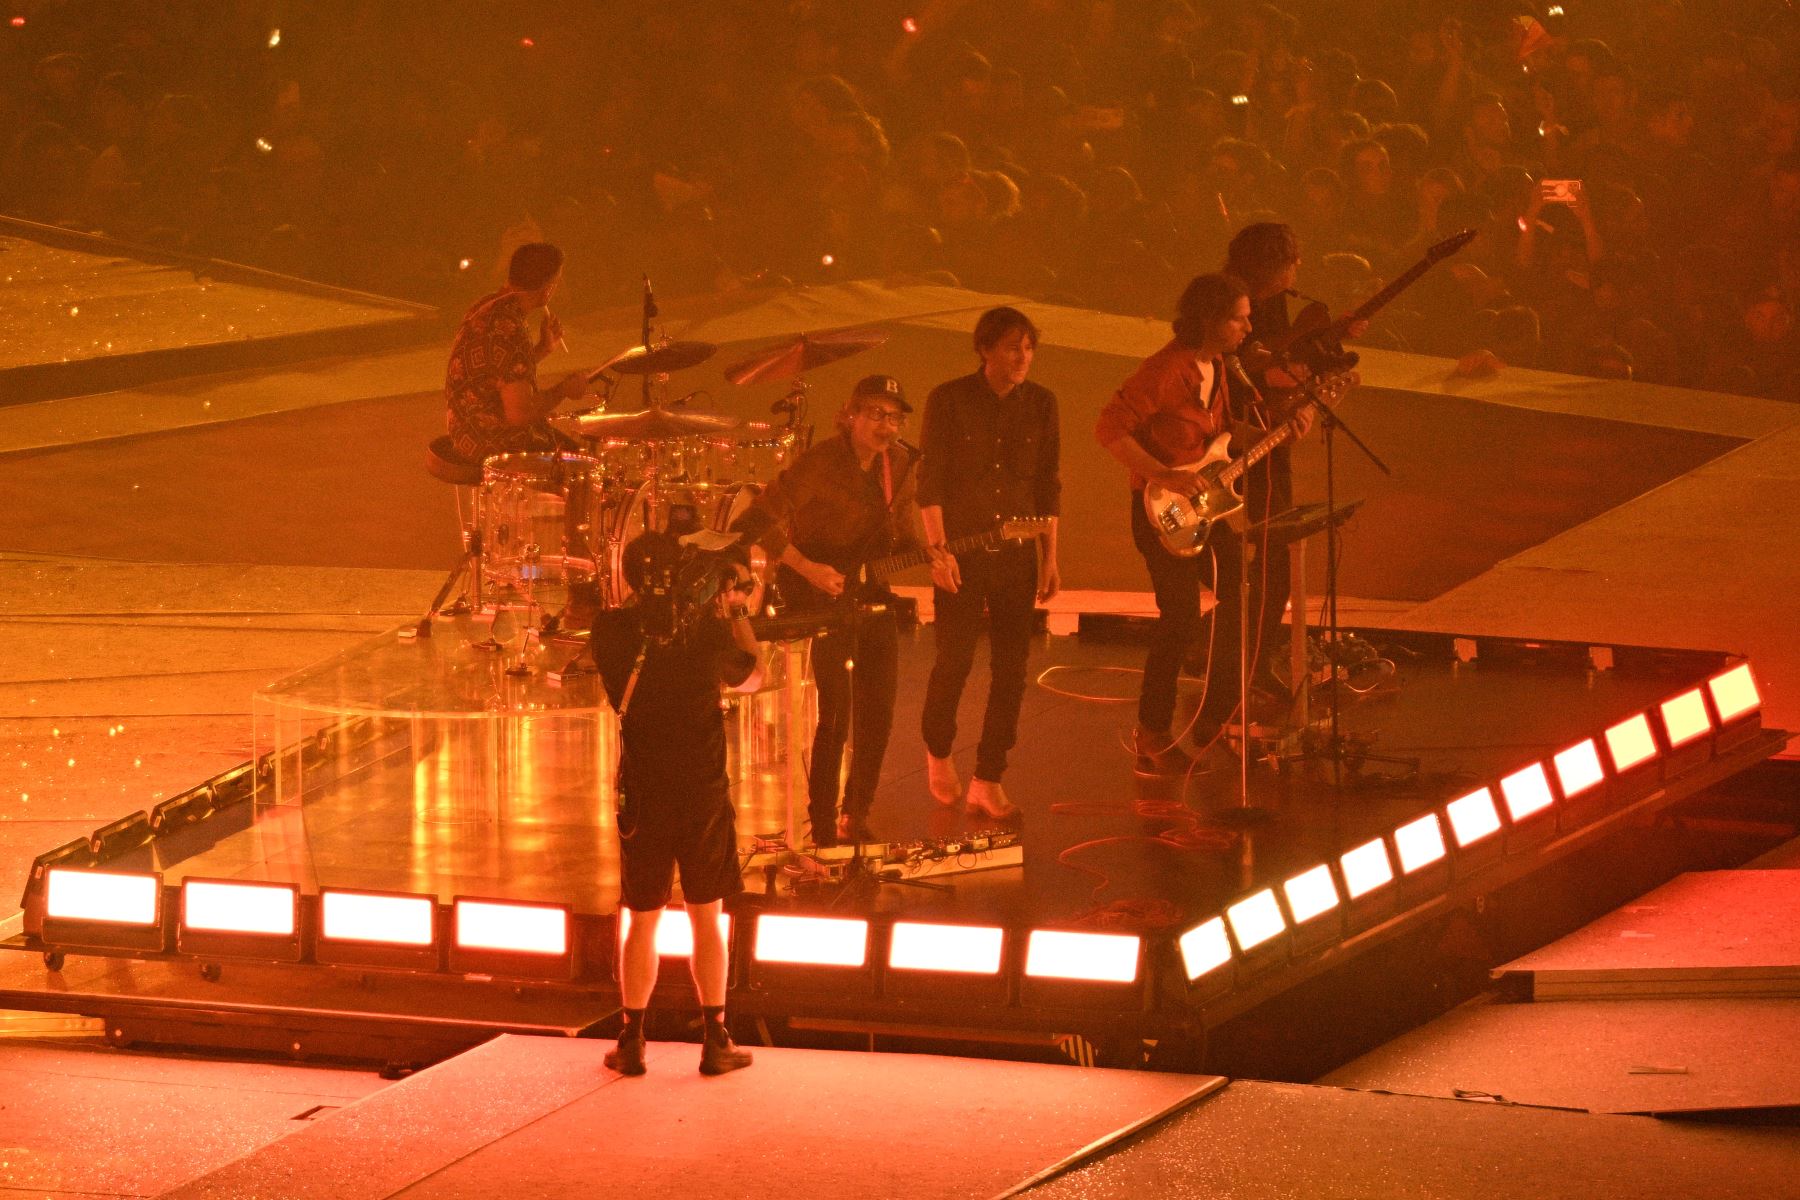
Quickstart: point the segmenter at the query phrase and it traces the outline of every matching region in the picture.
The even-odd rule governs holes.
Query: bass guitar
[[[1300,389],[1294,414],[1270,431],[1238,459],[1230,458],[1231,432],[1222,433],[1212,440],[1200,460],[1176,468],[1197,473],[1200,486],[1192,492],[1168,490],[1152,482],[1145,487],[1144,499],[1145,512],[1162,545],[1172,554],[1187,558],[1201,553],[1214,522],[1238,514],[1246,504],[1238,485],[1244,473],[1298,432],[1297,417],[1309,405],[1333,406],[1356,381],[1352,374],[1342,373],[1311,378]]]

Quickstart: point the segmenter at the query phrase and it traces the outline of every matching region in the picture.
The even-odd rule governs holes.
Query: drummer
[[[447,428],[458,456],[473,464],[499,453],[554,450],[566,445],[545,420],[562,401],[579,398],[587,388],[586,372],[574,371],[550,389],[539,390],[536,366],[562,343],[561,322],[546,307],[561,282],[564,256],[555,245],[540,242],[521,245],[511,257],[506,287],[479,300],[468,309],[455,336],[446,371]],[[529,336],[528,321],[542,309],[536,341]]]

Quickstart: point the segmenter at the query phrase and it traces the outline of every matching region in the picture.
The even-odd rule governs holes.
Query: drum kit
[[[443,606],[459,577],[468,577],[462,611],[529,610],[531,627],[552,627],[579,591],[588,591],[600,608],[621,606],[629,594],[623,575],[624,550],[637,535],[653,530],[684,537],[715,535],[718,545],[760,492],[811,442],[812,428],[806,417],[807,371],[881,344],[885,334],[863,330],[792,338],[727,368],[724,377],[737,386],[779,380],[792,386],[770,409],[786,418],[779,423],[746,420],[733,415],[687,406],[698,392],[669,403],[664,397],[672,374],[698,366],[717,353],[711,342],[670,340],[628,348],[589,374],[590,384],[602,394],[600,404],[551,416],[548,423],[579,449],[499,454],[482,463],[464,565],[447,584],[417,633],[428,636],[431,615],[457,610]],[[649,401],[641,410],[610,411],[618,376],[642,376]]]

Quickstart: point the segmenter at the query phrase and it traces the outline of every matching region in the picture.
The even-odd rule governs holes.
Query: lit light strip
[[[1228,963],[1232,957],[1223,917],[1214,917],[1183,934],[1178,941],[1187,979],[1192,982]]]
[[[1295,924],[1301,924],[1337,907],[1341,901],[1328,865],[1321,864],[1285,881],[1283,887]]]
[[[566,954],[568,950],[568,912],[560,907],[459,899],[455,903],[455,943],[461,949],[500,951],[555,956]]]
[[[1604,735],[1615,772],[1622,773],[1656,757],[1658,751],[1646,715],[1639,713],[1607,729]]]
[[[159,920],[160,882],[156,875],[96,871],[52,867],[48,873],[46,891],[46,917],[59,920],[92,921],[135,926],[155,926]]]
[[[1489,788],[1484,787],[1448,803],[1446,810],[1457,846],[1464,848],[1499,831],[1501,823],[1492,792]]]
[[[1025,971],[1027,976],[1100,982],[1129,983],[1137,979],[1141,942],[1137,936],[1044,930],[1037,929],[1029,934]]]
[[[239,883],[188,879],[182,883],[182,924],[185,930],[290,937],[296,932],[298,893],[293,886],[255,883]]]
[[[1660,712],[1670,748],[1679,748],[1712,733],[1711,718],[1707,711],[1701,688],[1696,687],[1661,702]]]
[[[433,944],[436,903],[433,897],[389,895],[321,890],[321,939],[423,947]]]
[[[1428,813],[1394,830],[1395,845],[1398,853],[1402,874],[1411,874],[1445,857],[1446,850],[1440,821],[1436,813]]]
[[[1511,821],[1517,823],[1553,806],[1554,798],[1546,771],[1541,763],[1535,763],[1501,779],[1501,790]]]
[[[987,975],[997,975],[1000,970],[1004,932],[1001,928],[905,922],[897,922],[893,925],[888,964],[890,968]]]
[[[1572,798],[1601,783],[1604,775],[1595,741],[1589,738],[1556,754],[1553,760],[1563,795]]]
[[[1241,950],[1248,951],[1274,938],[1286,930],[1286,924],[1272,889],[1264,889],[1228,907],[1226,914],[1232,932]]]
[[[670,907],[665,909],[657,924],[655,936],[655,946],[658,957],[689,958],[693,955],[693,929],[691,919],[684,908]],[[717,925],[722,939],[729,948],[731,933],[731,915],[722,911],[718,914]],[[621,945],[629,932],[633,919],[632,910],[622,907],[619,912]]]
[[[763,915],[757,920],[754,954],[757,961],[821,966],[860,967],[867,963],[868,922],[864,920],[777,915]]]
[[[1721,721],[1727,723],[1760,709],[1762,700],[1759,689],[1749,663],[1744,662],[1708,681],[1708,685]]]
[[[1385,843],[1379,837],[1343,854],[1339,860],[1345,881],[1347,895],[1353,901],[1391,882],[1394,878],[1392,863]]]

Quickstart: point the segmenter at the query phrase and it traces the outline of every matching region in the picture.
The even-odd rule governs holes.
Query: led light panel
[[[1607,729],[1604,735],[1615,772],[1623,772],[1655,758],[1658,752],[1646,715],[1640,713]]]
[[[693,927],[685,909],[672,907],[665,910],[657,925],[655,936],[655,946],[658,957],[689,958],[693,952]],[[729,947],[731,932],[731,918],[728,913],[720,912],[717,922],[721,937]],[[628,935],[633,919],[632,910],[620,908],[620,942]]]
[[[1178,941],[1187,979],[1192,982],[1229,962],[1232,954],[1223,917],[1214,917],[1183,934]]]
[[[1228,907],[1226,915],[1240,949],[1247,951],[1281,934],[1287,927],[1272,889],[1264,889]]]
[[[1282,887],[1296,925],[1303,923],[1338,906],[1340,900],[1335,882],[1327,865],[1321,864],[1286,881]]]
[[[1596,743],[1593,739],[1585,739],[1554,756],[1553,761],[1564,797],[1572,798],[1601,783],[1604,777]]]
[[[1516,823],[1550,807],[1555,801],[1545,769],[1541,763],[1535,763],[1502,779],[1500,786],[1510,819]]]
[[[1670,747],[1679,748],[1713,732],[1711,720],[1706,708],[1701,689],[1696,687],[1662,702],[1660,711]]]
[[[321,890],[321,939],[422,947],[431,945],[434,939],[435,898],[421,896],[402,896]]]
[[[213,881],[190,879],[182,883],[182,926],[188,930],[290,937],[296,932],[298,895],[293,886]]]
[[[568,912],[562,908],[501,902],[458,899],[455,905],[455,940],[458,947],[471,950],[488,950],[556,956],[566,954],[568,950]]]
[[[1001,928],[905,922],[896,922],[892,929],[888,964],[891,968],[989,975],[999,974],[1004,933]]]
[[[67,868],[51,868],[48,873],[46,892],[46,917],[51,919],[103,922],[122,925],[155,926],[159,918],[160,880],[154,875],[95,871]]]
[[[1129,983],[1137,978],[1141,944],[1136,936],[1044,930],[1039,929],[1029,934],[1025,972],[1028,976],[1104,982]]]
[[[1377,838],[1343,854],[1339,861],[1345,880],[1347,896],[1355,900],[1391,882],[1395,876],[1385,843]]]
[[[1411,874],[1442,859],[1446,853],[1441,824],[1436,813],[1429,813],[1396,829],[1394,833],[1395,845],[1398,853],[1402,874]]]
[[[755,959],[764,962],[847,967],[861,967],[867,962],[868,922],[863,920],[772,915],[762,915],[757,922],[754,951]]]
[[[1466,847],[1497,832],[1502,827],[1491,789],[1484,787],[1448,803],[1446,807],[1453,835],[1459,847]]]
[[[1729,722],[1759,709],[1762,702],[1758,686],[1748,663],[1742,663],[1707,681],[1721,722]]]

